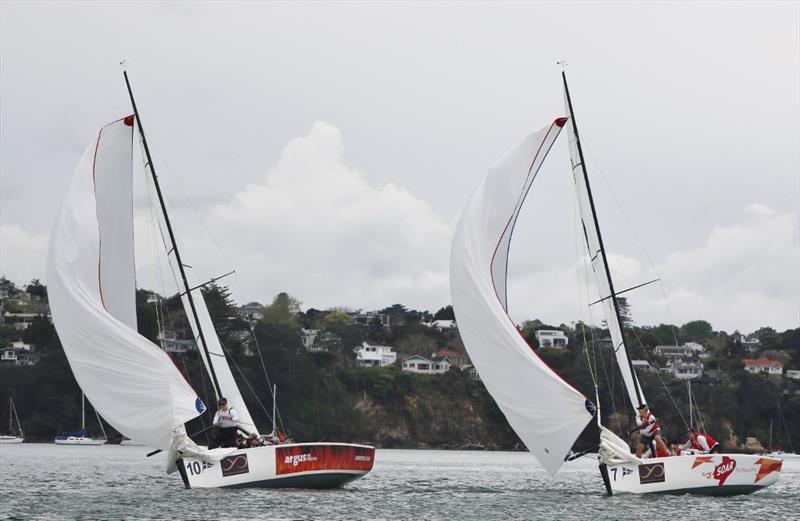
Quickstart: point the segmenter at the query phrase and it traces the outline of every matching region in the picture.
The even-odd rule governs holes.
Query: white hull
[[[710,454],[706,455],[686,455],[647,459],[640,464],[634,463],[623,463],[607,465],[608,485],[612,494],[627,493],[645,494],[643,493],[695,494],[721,496],[751,493],[771,485],[777,481],[780,475],[782,463],[780,459],[757,455],[737,454]]]
[[[127,439],[129,440],[122,440],[119,445],[128,446],[144,446],[144,444],[131,440]]]
[[[187,488],[248,487],[281,488],[337,488],[368,473],[374,465],[374,448],[363,445],[321,442],[321,443],[282,444],[237,450],[219,463],[210,464],[197,459],[186,458],[178,461],[178,467]]]
[[[786,462],[795,462],[800,461],[800,455],[795,453],[775,452],[771,452],[762,456],[771,458],[780,459]]]
[[[79,437],[71,436],[63,439],[57,438],[54,440],[56,445],[70,445],[93,446],[97,446],[102,445],[106,443],[106,439],[95,439],[84,437]]]
[[[1,437],[0,435],[0,444],[18,444],[23,442],[24,438],[13,436],[2,435]]]

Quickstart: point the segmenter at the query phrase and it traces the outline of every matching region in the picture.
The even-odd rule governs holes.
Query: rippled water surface
[[[555,478],[549,478],[528,453],[396,450],[378,450],[374,471],[341,490],[321,491],[253,489],[227,490],[223,489],[185,490],[178,476],[164,474],[164,457],[145,458],[146,448],[117,446],[69,447],[44,444],[0,445],[0,519],[83,520],[193,519],[290,520],[417,520],[616,519],[800,519],[800,463],[787,464],[777,485],[751,495],[723,498],[684,496],[605,496],[595,460],[587,457],[566,464]]]

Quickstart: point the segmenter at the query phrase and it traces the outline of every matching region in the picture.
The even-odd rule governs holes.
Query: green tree
[[[452,305],[448,305],[442,308],[441,308],[434,314],[433,319],[436,320],[455,320],[454,311]]]
[[[31,282],[26,288],[26,292],[33,296],[37,296],[41,298],[47,298],[47,291],[46,286],[42,285],[39,279],[35,277]]]
[[[693,320],[682,325],[679,331],[679,336],[681,341],[686,342],[690,341],[701,342],[710,338],[713,334],[713,330],[711,324],[704,320]]]
[[[280,292],[273,300],[272,304],[265,307],[262,322],[268,324],[295,328],[299,327],[299,316],[301,302],[287,294],[286,292]]]

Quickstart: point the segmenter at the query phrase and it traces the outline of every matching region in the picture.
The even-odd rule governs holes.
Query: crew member
[[[695,431],[691,428],[686,430],[688,438],[686,442],[680,447],[682,450],[693,449],[701,453],[720,453],[721,446],[716,440],[706,433],[700,433]]]
[[[226,398],[220,398],[218,402],[218,410],[215,415],[213,423],[218,432],[215,442],[211,448],[222,447],[237,447],[237,442],[236,437],[239,418],[237,414],[233,408],[228,406]]]
[[[640,433],[640,438],[636,450],[636,454],[637,458],[641,458],[646,447],[651,447],[654,440],[656,444],[656,454],[667,452],[667,448],[661,436],[660,426],[651,412],[647,404],[643,404],[638,408],[639,414],[637,421],[638,429]]]

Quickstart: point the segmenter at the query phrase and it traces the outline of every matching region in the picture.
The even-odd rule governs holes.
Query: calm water
[[[280,520],[440,520],[593,519],[800,519],[800,462],[785,467],[778,484],[752,495],[724,498],[653,496],[623,496],[605,497],[595,460],[586,457],[565,465],[555,478],[549,478],[528,453],[394,450],[378,450],[374,471],[342,490],[326,491],[280,490],[184,490],[179,477],[164,474],[164,457],[143,458],[147,450],[141,447],[104,446],[96,447],[59,447],[49,444],[25,444],[13,446],[0,445],[0,519],[83,520],[195,519]]]

